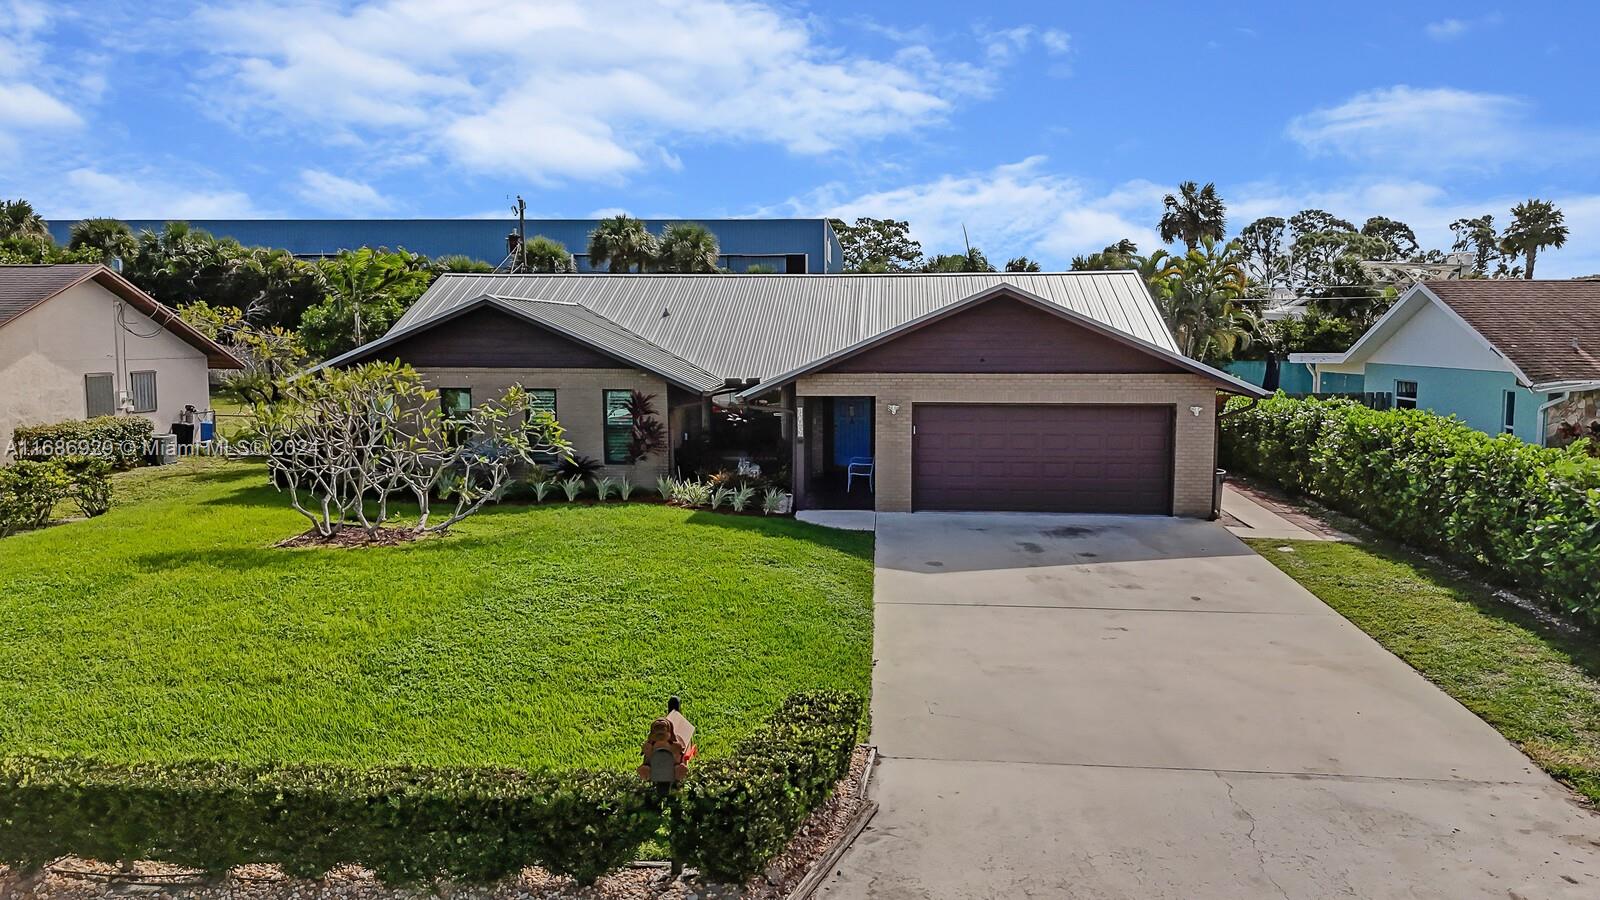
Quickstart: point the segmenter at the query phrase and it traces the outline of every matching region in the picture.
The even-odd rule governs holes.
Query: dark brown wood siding
[[[1111,405],[916,405],[914,410],[913,467],[913,506],[923,510],[987,510],[1143,514],[1170,514],[1172,507],[1174,408],[1169,406]]]
[[[1028,304],[1009,298],[999,297],[932,322],[837,363],[823,371],[858,373],[903,372],[1040,374],[1057,373],[1166,373],[1184,371],[1174,364]]]
[[[634,368],[628,364],[541,327],[495,309],[478,309],[373,353],[373,358],[388,360],[397,359],[416,367],[537,368]]]

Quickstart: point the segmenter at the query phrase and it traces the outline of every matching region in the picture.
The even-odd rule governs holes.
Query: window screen
[[[529,399],[529,407],[532,412],[548,412],[553,416],[557,415],[556,402],[556,391],[552,389],[531,389],[526,392]]]
[[[85,375],[86,409],[86,417],[91,418],[115,414],[115,394],[113,376],[109,373],[94,373]]]
[[[136,371],[130,373],[130,383],[134,413],[148,413],[155,412],[157,408],[157,388],[155,371]]]
[[[633,421],[628,407],[632,392],[628,390],[605,390],[604,395],[604,463],[609,464],[625,464],[629,462],[629,446],[631,442]]]
[[[1503,414],[1503,431],[1506,433],[1514,433],[1515,429],[1515,404],[1516,396],[1514,392],[1510,391],[1504,391]]]

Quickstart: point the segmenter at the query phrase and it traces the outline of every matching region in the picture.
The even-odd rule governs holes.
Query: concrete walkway
[[[818,895],[832,898],[1329,898],[1600,897],[1600,822],[1493,731],[1218,526],[1200,521],[1123,517],[946,514],[878,515],[873,735],[883,757],[874,789],[883,807]]]

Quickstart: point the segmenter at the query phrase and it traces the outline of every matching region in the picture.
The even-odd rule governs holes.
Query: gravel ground
[[[117,895],[136,895],[154,900],[260,900],[330,898],[341,900],[394,900],[439,897],[479,900],[635,900],[713,900],[718,897],[769,900],[785,897],[804,877],[809,867],[840,840],[852,816],[864,802],[869,750],[863,746],[856,749],[849,776],[839,783],[829,801],[805,822],[786,850],[764,873],[742,887],[702,884],[691,873],[668,884],[665,866],[634,866],[608,876],[586,888],[537,868],[525,869],[519,876],[491,886],[462,886],[444,882],[428,888],[390,888],[379,883],[365,870],[354,866],[342,867],[315,881],[286,878],[276,866],[242,866],[217,879],[203,880],[183,869],[156,863],[136,863],[128,873],[112,865],[68,857],[55,862],[31,885],[21,884],[12,871],[0,865],[0,900],[21,896],[69,900]]]

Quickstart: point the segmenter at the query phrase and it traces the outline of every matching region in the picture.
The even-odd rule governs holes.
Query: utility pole
[[[519,193],[516,197],[516,203],[513,209],[517,217],[518,246],[517,251],[517,259],[514,271],[520,273],[526,270],[526,249],[525,216],[526,204],[524,199]]]

